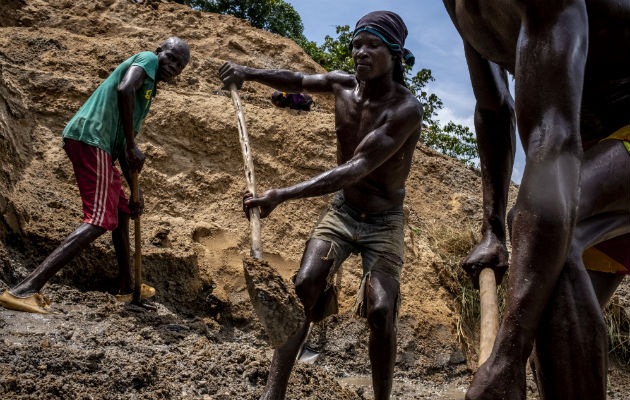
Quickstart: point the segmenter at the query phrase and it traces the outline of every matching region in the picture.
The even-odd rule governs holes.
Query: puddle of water
[[[369,386],[371,389],[372,383],[371,376],[367,375],[356,375],[354,376],[348,376],[337,379],[342,386],[350,385],[355,386]]]
[[[438,385],[432,382],[428,381],[413,382],[404,380],[394,379],[391,398],[396,399],[427,398],[437,400],[464,400],[466,387],[455,382],[451,382],[444,385]],[[368,390],[372,391],[372,380],[370,375],[352,375],[338,378],[338,381],[342,387],[364,387]]]

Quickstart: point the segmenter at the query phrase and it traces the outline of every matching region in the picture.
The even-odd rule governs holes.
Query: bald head
[[[159,49],[165,50],[169,49],[174,50],[180,53],[186,57],[186,62],[190,61],[190,51],[189,47],[185,41],[177,37],[170,37],[164,41],[161,45]]]
[[[159,63],[156,77],[158,81],[171,81],[175,76],[179,75],[184,68],[188,63],[190,59],[190,50],[188,45],[181,39],[177,37],[171,37],[166,39],[156,51]]]

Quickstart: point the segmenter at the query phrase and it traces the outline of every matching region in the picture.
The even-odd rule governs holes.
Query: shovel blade
[[[257,260],[251,257],[243,259],[244,270],[247,289],[256,315],[263,326],[273,347],[279,348],[303,326],[305,319],[304,310],[299,299],[291,286],[287,284],[274,268],[264,261]]]
[[[298,361],[309,364],[313,364],[319,357],[320,353],[308,348],[309,347],[303,346],[299,355],[297,359]]]

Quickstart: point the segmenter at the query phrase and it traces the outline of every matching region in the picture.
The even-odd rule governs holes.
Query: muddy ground
[[[272,350],[261,335],[258,324],[246,328],[220,319],[179,314],[156,301],[157,311],[148,312],[138,307],[116,303],[112,295],[99,292],[83,292],[64,286],[52,286],[47,289],[55,306],[55,313],[48,315],[30,315],[1,311],[2,338],[0,392],[3,398],[146,398],[150,399],[169,398],[256,399],[262,391]],[[363,322],[334,320],[328,322],[336,328],[327,332],[328,344],[321,349],[325,351],[313,365],[299,363],[292,376],[287,399],[371,399],[366,358],[366,332]],[[443,399],[461,398],[469,376],[460,353],[459,358],[447,359],[433,371],[404,371],[415,362],[413,353],[407,346],[400,358],[393,398],[405,399],[410,398]]]
[[[53,302],[51,315],[29,315],[0,309],[0,398],[86,398],[103,399],[168,398],[255,399],[261,392],[272,352],[248,298],[242,267],[242,259],[249,251],[249,227],[239,204],[245,185],[234,111],[228,94],[222,90],[215,71],[226,59],[259,68],[286,68],[312,73],[324,71],[291,40],[256,29],[236,18],[198,12],[184,6],[165,2],[140,4],[124,0],[9,0],[0,2],[0,291],[20,281],[81,222],[81,207],[72,169],[60,145],[62,128],[91,93],[118,64],[136,52],[155,49],[167,36],[178,35],[191,45],[191,63],[174,83],[161,86],[138,139],[148,158],[139,182],[145,193],[145,214],[142,218],[144,274],[146,282],[157,288],[153,312],[115,303],[116,267],[110,239],[105,234],[42,289]],[[476,366],[476,332],[464,324],[456,264],[477,239],[481,211],[480,172],[418,144],[407,185],[405,238],[406,260],[401,281],[401,301],[394,399],[461,399]],[[336,164],[333,106],[331,97],[317,94],[312,112],[277,109],[270,104],[271,89],[247,82],[241,92],[260,189],[290,185],[322,172]],[[339,278],[340,312],[315,328],[309,345],[322,353],[314,364],[298,364],[290,380],[288,399],[371,399],[366,324],[349,316],[360,278],[360,262],[355,256],[347,261]],[[295,273],[307,235],[329,197],[285,203],[263,222],[264,258],[287,280]],[[611,368],[610,399],[627,399],[629,376],[628,368]],[[531,380],[527,386],[532,399],[536,396]]]

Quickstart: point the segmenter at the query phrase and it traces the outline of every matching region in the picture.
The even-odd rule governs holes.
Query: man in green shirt
[[[133,290],[129,258],[129,217],[134,218],[142,214],[143,204],[142,196],[129,202],[123,191],[120,173],[113,163],[117,160],[127,181],[131,187],[131,173],[141,171],[145,156],[135,144],[135,138],[150,107],[158,81],[168,82],[181,73],[191,57],[189,48],[183,40],[173,37],[168,39],[154,52],[143,52],[136,54],[119,65],[105,81],[101,84],[71,120],[63,131],[63,146],[72,163],[82,200],[84,214],[83,223],[29,275],[16,286],[4,292],[0,297],[0,305],[14,310],[43,313],[50,302],[38,292],[50,278],[84,249],[107,230],[111,231],[120,273],[119,300],[130,301]],[[143,284],[142,297],[151,297],[155,289]]]

